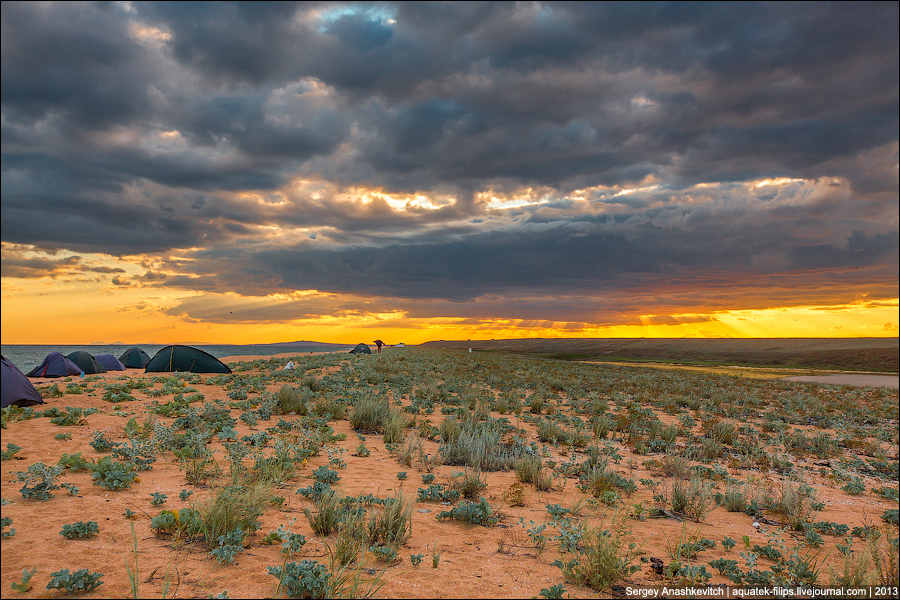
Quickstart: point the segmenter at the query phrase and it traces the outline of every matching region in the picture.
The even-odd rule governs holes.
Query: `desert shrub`
[[[398,559],[398,554],[396,548],[389,546],[379,545],[372,545],[369,549],[378,561],[388,563],[392,563]]]
[[[297,489],[297,493],[311,499],[316,500],[325,494],[332,493],[333,489],[328,484],[317,481],[311,486]]]
[[[636,558],[635,544],[627,542],[623,531],[619,529],[612,531],[597,528],[593,528],[586,531],[578,548],[571,553],[576,556],[568,561],[555,561],[554,564],[561,568],[566,579],[573,583],[587,586],[597,591],[608,591],[614,585],[640,569],[630,563]]]
[[[441,484],[433,484],[425,488],[418,488],[417,493],[417,500],[421,502],[455,502],[459,500],[460,496],[460,492],[454,489],[447,489]]]
[[[390,412],[389,401],[385,398],[381,398],[370,394],[359,398],[353,405],[349,420],[352,428],[357,431],[365,433],[376,433],[381,430],[387,419]]]
[[[725,445],[733,445],[737,438],[737,431],[734,425],[717,419],[713,419],[704,423],[703,427],[706,437]]]
[[[8,517],[3,517],[0,520],[0,525],[2,525],[2,538],[7,538],[15,536],[15,529],[11,527],[13,522],[12,518]],[[5,530],[6,527],[10,527],[10,531]]]
[[[690,462],[683,457],[671,454],[667,454],[662,460],[662,471],[666,476],[681,479],[687,479],[690,475]]]
[[[317,535],[328,536],[332,534],[337,528],[343,516],[343,509],[340,501],[334,492],[332,491],[323,494],[314,500],[316,511],[315,515],[308,509],[304,507],[303,511],[313,530]]]
[[[320,398],[313,404],[312,414],[326,418],[330,420],[336,420],[343,419],[346,414],[347,405],[336,398],[329,396]]]
[[[724,495],[723,505],[728,512],[744,512],[747,506],[746,499],[743,492],[737,486],[728,486]]]
[[[57,465],[74,472],[91,470],[90,469],[92,462],[84,458],[80,452],[77,453],[71,454],[63,453]]]
[[[64,537],[68,539],[86,539],[96,536],[99,532],[98,524],[94,521],[82,522],[84,521],[79,521],[69,524],[64,524],[60,533]]]
[[[440,440],[445,443],[450,442],[454,442],[459,436],[462,430],[460,423],[456,418],[451,416],[444,420],[439,427],[439,432]]]
[[[519,480],[524,483],[534,483],[538,477],[542,467],[542,460],[539,456],[533,455],[526,455],[516,461],[514,465],[515,471]]]
[[[330,469],[322,464],[313,474],[313,477],[319,482],[329,484],[336,483],[340,478],[339,474],[335,471]]]
[[[412,528],[412,505],[403,498],[398,492],[390,501],[385,503],[381,512],[370,517],[368,522],[367,529],[368,543],[373,544],[387,545],[396,547],[402,545],[410,537]]]
[[[831,566],[831,586],[842,587],[885,586],[893,587],[898,585],[898,570],[900,566],[898,559],[898,538],[892,536],[892,531],[886,528],[868,536],[864,542],[863,548],[852,551],[843,552],[838,570]]]
[[[602,496],[604,492],[611,491],[622,490],[629,494],[633,493],[636,489],[636,485],[630,480],[621,476],[608,467],[608,462],[604,460],[599,463],[594,465],[580,475],[579,482],[579,488],[586,493],[589,493],[598,498]]]
[[[480,472],[467,470],[466,472],[456,475],[453,479],[452,485],[454,489],[458,490],[466,499],[473,500],[479,497],[480,492],[487,487],[487,483],[483,480]]]
[[[386,444],[396,444],[402,442],[406,435],[406,430],[410,422],[406,416],[401,411],[395,410],[390,410],[384,421],[383,426],[384,440]]]
[[[218,537],[218,545],[208,554],[223,564],[233,564],[237,554],[243,551],[243,544],[245,533],[241,528],[238,528]]]
[[[842,490],[850,495],[860,495],[864,493],[866,489],[863,481],[859,478],[854,478],[840,489]]]
[[[22,447],[8,442],[6,450],[2,450],[2,461],[11,460],[14,456],[14,455],[22,449]]]
[[[694,478],[689,483],[678,480],[673,483],[671,495],[671,502],[673,511],[680,513],[697,522],[701,522],[709,511],[713,502],[711,483]]]
[[[463,501],[457,506],[447,511],[443,511],[437,515],[437,520],[444,520],[448,519],[457,520],[473,524],[489,527],[496,525],[499,521],[500,517],[491,507],[484,498],[480,498],[478,502]]]
[[[524,445],[517,441],[507,442],[502,441],[502,434],[496,421],[489,422],[467,422],[462,425],[459,433],[455,440],[448,441],[440,446],[440,453],[444,464],[450,465],[467,466],[484,471],[493,471],[508,470],[514,467],[516,461],[526,453]]]
[[[47,586],[48,590],[55,589],[64,590],[67,594],[84,593],[95,590],[103,583],[102,578],[103,574],[98,572],[91,572],[87,569],[80,569],[71,573],[67,568],[51,573],[51,579]]]
[[[260,485],[253,486],[229,486],[218,491],[214,497],[208,500],[197,508],[201,523],[199,533],[209,548],[217,547],[219,537],[234,531],[239,530],[249,534],[259,529],[260,525],[258,519],[262,514],[270,499],[271,495],[265,487]]]
[[[365,547],[367,536],[365,522],[362,515],[358,513],[351,513],[338,524],[337,537],[334,549],[334,559],[341,565],[351,565],[357,563]]]
[[[275,596],[282,590],[289,598],[320,599],[334,596],[330,584],[331,574],[327,567],[315,561],[303,560],[298,563],[292,561],[286,563],[282,566],[269,566],[266,571],[279,580]]]
[[[26,472],[18,472],[17,475],[18,480],[24,482],[20,492],[24,498],[43,501],[48,500],[53,497],[52,491],[60,488],[60,485],[56,483],[56,479],[63,471],[63,466],[48,466],[43,463],[39,462],[29,466]]]
[[[92,478],[96,485],[109,490],[120,490],[129,488],[136,478],[135,470],[132,464],[113,461],[110,457],[106,456],[96,461],[91,467],[92,473]]]
[[[569,432],[553,421],[549,419],[541,419],[537,425],[537,434],[539,441],[555,445],[569,443],[571,439]]]
[[[782,484],[779,497],[770,503],[768,509],[783,515],[792,528],[798,531],[803,531],[804,524],[808,522],[813,510],[812,504],[815,500],[815,490],[809,486],[794,482],[786,481]]]
[[[65,406],[65,412],[53,417],[50,419],[51,423],[62,426],[71,426],[82,425],[87,422],[85,417],[96,412],[96,409],[88,409]]]
[[[203,486],[207,484],[221,473],[221,469],[216,461],[210,456],[201,457],[181,460],[181,466],[184,471],[186,483],[190,485]]]

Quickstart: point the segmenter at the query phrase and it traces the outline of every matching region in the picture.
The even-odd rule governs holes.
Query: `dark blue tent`
[[[141,349],[136,347],[132,347],[127,350],[119,357],[119,361],[127,368],[137,368],[144,369],[150,360],[151,358],[148,354]]]
[[[65,356],[70,360],[76,364],[85,374],[94,374],[101,373],[105,371],[97,362],[94,356],[87,352],[83,351],[75,351]]]
[[[94,356],[95,360],[101,367],[107,371],[121,371],[126,370],[124,366],[116,357],[111,354],[99,354]]]
[[[145,367],[145,372],[183,372],[206,373],[232,373],[231,369],[226,365],[213,356],[200,349],[188,346],[178,345],[172,345],[160,349]]]
[[[0,356],[2,360],[2,395],[0,399],[3,408],[11,405],[28,406],[44,403],[39,392],[34,387],[24,374],[12,363],[4,357]]]
[[[46,377],[50,378],[57,377],[63,377],[71,375],[79,375],[83,372],[80,367],[58,352],[52,352],[47,355],[42,363],[27,374],[30,377]]]

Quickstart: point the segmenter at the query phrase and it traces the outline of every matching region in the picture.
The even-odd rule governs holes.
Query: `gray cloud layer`
[[[254,295],[297,289],[456,300],[506,293],[611,293],[639,277],[643,283],[729,271],[737,278],[790,273],[826,284],[825,270],[860,268],[888,272],[897,268],[898,12],[897,3],[785,5],[414,3],[364,5],[326,3],[265,5],[233,3],[2,4],[2,239],[7,242],[122,255],[201,247],[185,273],[161,284]],[[436,211],[397,211],[378,201],[364,207],[339,201],[340,193],[354,186],[454,196],[456,202]],[[549,190],[551,202],[498,215],[477,199],[480,191],[512,192],[529,186]],[[573,205],[568,193],[592,186],[636,186],[643,180],[660,184],[655,191]],[[790,192],[746,191],[739,183],[770,177],[804,178],[809,183]],[[265,233],[270,226],[322,228],[315,240],[268,243]],[[283,191],[294,177],[326,182],[324,197]],[[697,203],[694,183],[725,182],[710,199]],[[4,261],[4,274],[40,272]],[[264,201],[242,201],[238,192],[253,192]],[[829,188],[823,177],[843,179]]]

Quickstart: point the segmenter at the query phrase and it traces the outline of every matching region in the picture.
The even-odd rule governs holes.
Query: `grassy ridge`
[[[505,352],[566,360],[641,361],[658,361],[692,365],[733,365],[828,369],[898,373],[898,338],[780,339],[545,339],[526,339],[454,341],[435,341],[425,343],[424,347],[463,350],[470,347],[474,350]]]

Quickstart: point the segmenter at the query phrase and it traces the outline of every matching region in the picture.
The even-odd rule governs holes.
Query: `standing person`
[[[377,348],[377,353],[380,354],[384,343],[382,340],[378,339],[373,342],[376,344]]]

